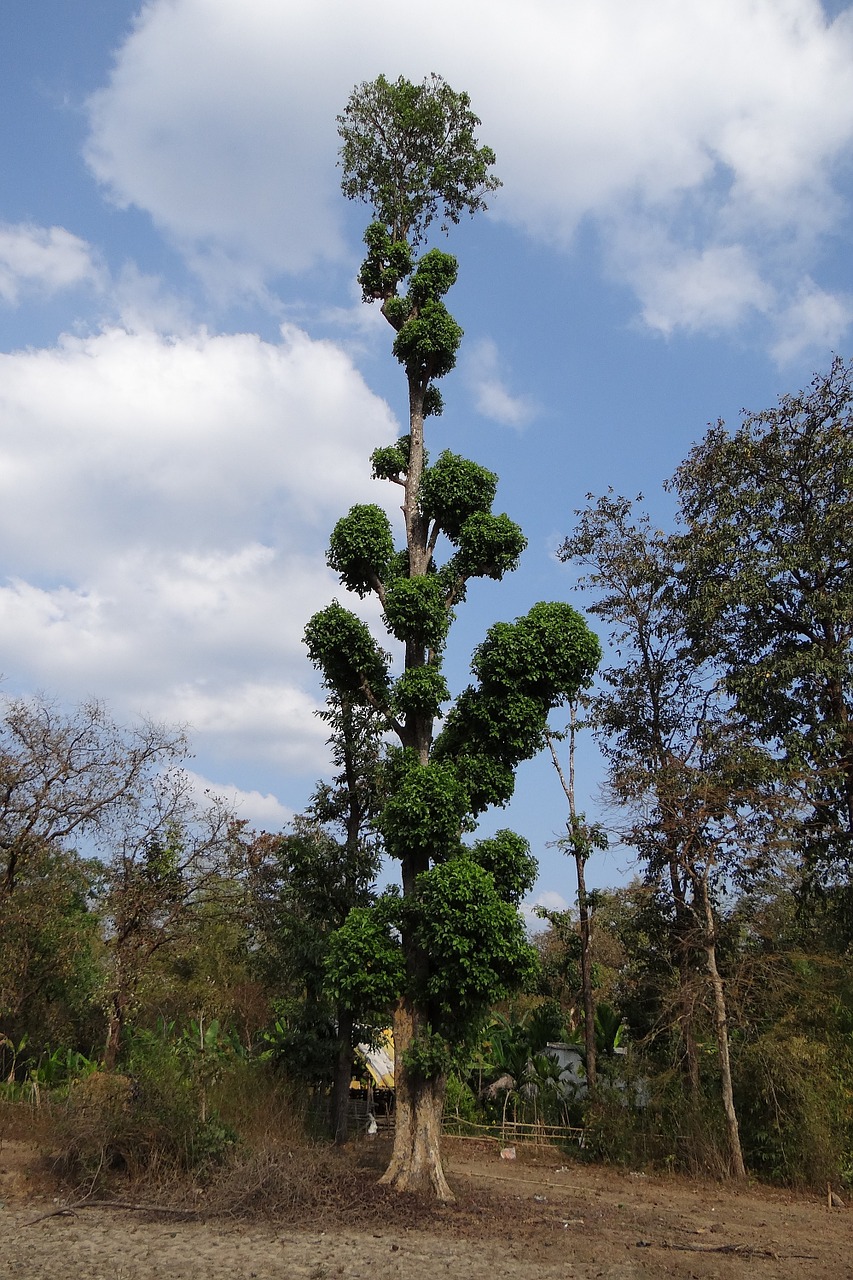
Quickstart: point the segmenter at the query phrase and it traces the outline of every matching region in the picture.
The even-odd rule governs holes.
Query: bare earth
[[[516,1162],[501,1161],[495,1148],[452,1140],[447,1143],[449,1174],[458,1204],[434,1209],[407,1198],[376,1194],[375,1181],[384,1153],[380,1147],[366,1150],[362,1161],[363,1201],[315,1213],[312,1221],[238,1221],[225,1217],[187,1219],[127,1209],[88,1207],[31,1221],[67,1202],[41,1171],[35,1150],[21,1142],[5,1141],[0,1149],[0,1280],[296,1280],[397,1280],[441,1280],[441,1276],[468,1280],[675,1277],[772,1280],[809,1276],[811,1280],[853,1280],[853,1210],[832,1207],[814,1195],[780,1192],[753,1186],[738,1192],[716,1183],[630,1173],[576,1163],[564,1164],[555,1152],[520,1153]]]

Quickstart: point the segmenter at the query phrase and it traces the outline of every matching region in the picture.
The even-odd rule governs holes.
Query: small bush
[[[686,1096],[683,1077],[673,1069],[653,1074],[641,1071],[639,1080],[630,1073],[620,1087],[606,1083],[600,1085],[595,1099],[585,1103],[586,1151],[591,1157],[635,1169],[648,1166],[682,1172],[694,1176],[725,1177],[728,1171],[728,1157],[721,1107],[705,1094],[694,1102]]]
[[[482,1123],[482,1114],[472,1089],[456,1075],[452,1074],[448,1077],[444,1105],[445,1117],[472,1123]]]

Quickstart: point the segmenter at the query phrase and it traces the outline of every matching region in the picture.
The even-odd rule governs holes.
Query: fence
[[[583,1149],[585,1145],[585,1129],[577,1127],[546,1124],[542,1122],[526,1123],[514,1120],[505,1120],[499,1123],[481,1124],[449,1114],[444,1117],[443,1132],[450,1136],[495,1140],[503,1145],[527,1144],[549,1146],[575,1143]]]

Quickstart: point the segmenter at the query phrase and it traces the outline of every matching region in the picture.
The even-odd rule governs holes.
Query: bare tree
[[[0,856],[1,860],[0,899],[13,892],[22,861],[43,846],[60,846],[71,837],[103,838],[124,812],[138,803],[139,796],[157,773],[186,759],[187,745],[184,736],[147,720],[129,729],[114,723],[102,702],[90,700],[67,712],[46,696],[7,699],[0,710]]]
[[[225,802],[209,795],[201,805],[195,797],[192,780],[183,769],[176,767],[148,779],[146,787],[123,805],[112,833],[112,845],[104,871],[103,909],[105,916],[105,938],[109,962],[107,985],[107,1030],[104,1056],[106,1066],[113,1067],[119,1053],[123,1034],[151,960],[157,953],[186,939],[198,922],[198,909],[227,887],[225,875],[240,830]]]

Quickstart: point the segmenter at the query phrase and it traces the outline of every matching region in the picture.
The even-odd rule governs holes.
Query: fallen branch
[[[74,1215],[79,1209],[90,1208],[107,1208],[172,1215],[188,1218],[201,1216],[201,1211],[192,1209],[148,1204],[141,1204],[117,1200],[102,1200],[85,1198],[40,1214],[20,1224],[26,1227],[56,1216]]]
[[[811,1260],[818,1260],[819,1255],[791,1253],[782,1253],[749,1245],[735,1244],[711,1245],[664,1242],[656,1247],[667,1249],[703,1253],[715,1253],[739,1256],[749,1258],[764,1258],[774,1260],[802,1259]],[[654,1242],[648,1241],[639,1241],[640,1246],[651,1247]]]

